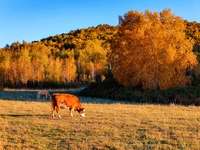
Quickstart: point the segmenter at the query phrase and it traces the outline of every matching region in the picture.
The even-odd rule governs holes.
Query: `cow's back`
[[[64,97],[60,94],[53,94],[52,97],[52,103],[54,106],[58,106],[58,104],[63,102],[64,101]]]
[[[79,100],[77,96],[70,94],[61,94],[55,93],[57,94],[53,94],[52,97],[52,101],[57,107],[58,103],[65,103],[66,106],[75,108],[76,107],[82,107]]]
[[[68,94],[61,94],[63,95],[65,99],[65,103],[67,106],[71,106],[75,105],[80,104],[78,97],[74,95]]]
[[[67,105],[69,107],[74,109],[75,111],[78,110],[82,109],[82,106],[80,102],[78,97],[74,95],[70,94],[61,94],[64,96],[65,100],[64,102],[66,106]]]

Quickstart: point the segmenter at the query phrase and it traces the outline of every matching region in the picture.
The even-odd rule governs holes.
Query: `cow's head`
[[[85,117],[85,109],[83,108],[79,109],[78,111],[81,117]]]

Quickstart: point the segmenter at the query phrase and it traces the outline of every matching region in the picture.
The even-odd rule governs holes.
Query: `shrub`
[[[103,98],[110,98],[108,99],[127,101],[141,103],[162,104],[169,104],[173,102],[169,100],[169,96],[176,95],[177,99],[175,104],[186,105],[194,105],[199,106],[200,104],[200,89],[192,87],[184,88],[176,87],[178,88],[173,88],[165,90],[149,90],[151,89],[142,90],[132,87],[125,87],[121,86],[116,82],[113,80],[106,80],[106,81],[98,83],[92,83],[86,88],[79,93],[80,95],[87,96]]]

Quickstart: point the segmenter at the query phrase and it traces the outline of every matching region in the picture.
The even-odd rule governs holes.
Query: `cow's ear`
[[[82,108],[83,112],[85,112],[85,108]]]

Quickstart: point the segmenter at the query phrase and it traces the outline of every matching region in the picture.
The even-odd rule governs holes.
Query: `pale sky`
[[[93,26],[95,27],[100,24],[108,24],[114,26],[118,25],[118,15],[122,16],[130,10],[137,10],[143,12],[148,9],[153,12],[160,12],[166,9],[170,8],[172,13],[183,18],[183,19],[191,22],[195,21],[200,23],[200,0],[95,0],[29,0],[0,0],[0,48],[5,47],[7,43],[10,45],[17,41],[21,43],[24,40],[29,43],[33,41],[38,41],[49,36],[54,36],[57,34],[67,33],[72,30],[87,28]]]

